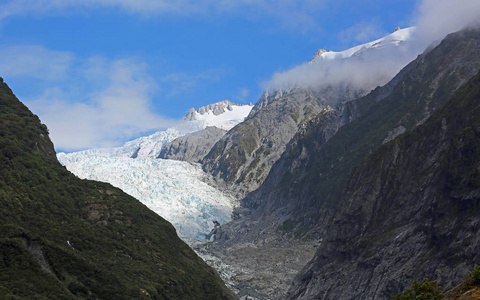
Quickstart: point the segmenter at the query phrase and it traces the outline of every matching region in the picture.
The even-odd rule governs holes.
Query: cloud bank
[[[86,102],[74,102],[68,101],[72,96],[56,88],[46,90],[40,98],[34,100],[28,104],[41,118],[49,126],[51,138],[55,142],[56,148],[65,151],[70,151],[91,148],[114,147],[128,139],[134,138],[149,131],[163,129],[171,125],[173,121],[152,112],[151,103],[151,93],[155,88],[153,81],[144,72],[144,67],[128,60],[117,60],[107,63],[106,69],[93,66],[89,71],[105,77],[106,85],[86,94]],[[79,78],[85,82],[86,78]]]
[[[51,137],[57,150],[72,151],[93,148],[117,146],[129,139],[135,138],[145,133],[166,128],[171,125],[174,121],[153,112],[151,99],[157,85],[148,73],[146,64],[133,58],[112,60],[96,57],[81,59],[68,52],[55,51],[39,46],[5,46],[0,49],[0,66],[3,78],[30,78],[40,82],[45,91],[40,95],[22,99],[34,113],[36,113],[49,128]]]
[[[444,0],[424,0],[419,6],[413,18],[416,29],[408,41],[397,47],[388,47],[373,51],[366,51],[360,56],[314,64],[304,63],[289,70],[275,73],[271,80],[266,83],[265,87],[271,89],[289,89],[293,87],[312,88],[343,84],[347,83],[354,87],[364,88],[368,90],[386,83],[406,65],[420,54],[430,45],[441,40],[449,33],[457,31],[467,26],[478,26],[480,18],[480,0],[460,0],[456,1]],[[354,38],[360,41],[376,30],[367,23],[366,30],[358,33],[352,28],[346,29],[339,34],[340,38]]]

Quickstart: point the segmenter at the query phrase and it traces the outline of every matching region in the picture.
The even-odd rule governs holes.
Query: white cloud
[[[51,137],[57,149],[64,151],[71,151],[84,149],[117,146],[126,140],[137,137],[141,134],[150,131],[164,128],[171,125],[173,121],[152,112],[150,105],[150,94],[154,87],[149,77],[143,73],[142,69],[128,61],[122,60],[112,62],[109,70],[105,70],[105,74],[109,79],[109,84],[102,89],[89,94],[87,102],[71,102],[72,95],[58,89],[47,89],[40,98],[27,102],[32,110],[39,115],[43,122],[49,127]]]
[[[160,82],[165,84],[165,89],[168,90],[168,95],[173,96],[183,92],[192,90],[199,86],[199,85],[220,80],[224,72],[222,69],[212,69],[204,71],[197,73],[188,73],[182,72],[172,73],[162,77],[158,79]]]
[[[408,52],[405,47],[398,46],[396,47],[386,47],[382,49],[377,49],[373,51],[366,51],[360,56],[353,56],[347,59],[340,59],[321,61],[315,64],[305,63],[284,72],[279,72],[274,75],[271,81],[268,82],[267,86],[272,89],[283,89],[287,90],[293,87],[312,88],[318,88],[330,86],[335,88],[348,85],[354,88],[368,91],[378,86],[386,83],[404,66],[414,58],[416,54]],[[337,103],[330,103],[331,106]]]
[[[34,78],[46,80],[57,80],[66,76],[67,71],[70,69],[74,59],[74,55],[68,52],[55,51],[49,50],[41,46],[33,45],[27,45],[7,46],[3,45],[0,49],[0,68],[4,77],[18,77],[18,76]]]
[[[295,86],[311,88],[348,83],[368,90],[385,83],[395,75],[403,67],[434,42],[440,40],[449,33],[457,31],[467,26],[478,26],[480,21],[480,0],[460,0],[456,1],[446,0],[424,0],[419,6],[414,18],[417,29],[408,42],[401,46],[388,48],[358,57],[354,57],[347,60],[335,60],[313,65],[305,63],[283,72],[277,72],[267,85],[271,89],[288,89]],[[342,38],[363,41],[376,35],[375,25],[364,23],[357,27],[347,29],[339,36]]]
[[[70,151],[93,148],[114,146],[147,132],[168,127],[173,121],[153,112],[151,105],[152,94],[158,88],[148,72],[145,63],[133,58],[112,60],[96,57],[81,59],[68,52],[55,51],[39,46],[3,46],[0,51],[0,69],[6,78],[34,78],[45,90],[38,96],[31,96],[27,99],[22,99],[41,119],[49,128],[51,137],[57,149],[64,151]]]
[[[352,41],[358,43],[363,43],[371,41],[379,36],[387,34],[385,32],[381,32],[380,27],[376,21],[371,21],[367,22],[361,22],[355,25],[341,31],[338,35],[339,40],[346,44],[350,44]]]
[[[423,0],[419,7],[415,17],[416,21],[415,22],[419,30],[418,37],[430,41],[441,39],[446,36],[446,34],[460,30],[465,27],[470,25],[474,26],[478,26],[480,19],[480,1],[476,0],[458,0],[454,1],[448,0]]]

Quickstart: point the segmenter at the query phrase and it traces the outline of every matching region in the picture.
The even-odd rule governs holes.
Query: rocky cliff
[[[387,299],[393,293],[398,293],[414,279],[428,278],[447,288],[455,286],[472,267],[480,262],[480,240],[478,233],[480,222],[480,108],[480,73],[457,91],[453,97],[426,122],[411,132],[406,133],[387,143],[368,156],[358,168],[353,171],[343,194],[340,208],[326,230],[326,234],[314,258],[296,279],[289,295],[289,299]]]
[[[238,197],[242,197],[259,187],[263,182],[275,161],[279,159],[281,155],[285,150],[287,144],[295,134],[300,126],[322,112],[333,110],[329,103],[336,100],[341,101],[352,99],[365,93],[348,87],[329,87],[322,90],[314,90],[294,89],[285,94],[278,92],[266,97],[275,98],[269,100],[268,106],[251,113],[247,120],[236,126],[217,142],[202,162],[204,170],[212,174],[217,180],[221,187],[232,190]],[[338,123],[338,128],[344,122],[340,119]]]
[[[443,105],[456,89],[467,81],[480,70],[480,30],[466,30],[449,36],[436,47],[428,50],[407,66],[385,86],[376,89],[366,96],[347,103],[343,106],[342,116],[348,123],[339,129],[329,140],[331,119],[339,118],[331,114],[319,114],[295,135],[282,157],[273,168],[264,184],[257,190],[243,200],[243,206],[253,210],[252,214],[258,219],[262,215],[271,223],[275,220],[275,226],[279,226],[287,231],[302,235],[314,228],[312,235],[316,236],[335,211],[338,204],[338,199],[348,179],[351,170],[360,164],[363,157],[400,133],[414,128],[425,121],[435,109]]]
[[[177,235],[173,226],[135,199],[108,184],[78,179],[58,163],[46,126],[19,101],[1,79],[0,88],[0,298],[5,299],[170,299],[235,299],[234,295],[226,289],[218,275],[199,258]]]
[[[216,116],[226,112],[227,111],[231,111],[233,110],[233,106],[236,106],[236,104],[228,100],[224,100],[219,102],[205,106],[201,107],[197,110],[193,108],[191,108],[189,112],[182,118],[182,120],[189,121],[198,120],[198,115],[204,115],[210,113],[211,113]]]
[[[267,178],[260,188],[245,197],[232,222],[220,228],[217,233],[217,241],[212,248],[223,256],[225,262],[237,263],[242,248],[250,253],[246,264],[252,273],[263,274],[262,281],[275,280],[285,281],[295,266],[281,255],[284,244],[297,258],[308,259],[308,249],[314,249],[325,234],[325,230],[341,203],[341,195],[352,169],[360,164],[364,157],[406,130],[410,130],[423,123],[436,109],[444,104],[459,86],[465,83],[480,70],[480,32],[476,30],[467,30],[449,36],[436,47],[428,50],[408,65],[387,84],[374,90],[366,96],[347,102],[333,110],[325,109],[320,111],[303,124],[286,147],[286,151],[273,166]],[[262,264],[262,252],[273,251],[269,257],[276,261],[278,272],[263,272],[269,268]],[[274,296],[261,286],[267,297],[282,298],[281,291]],[[290,247],[289,241],[297,241],[298,247]],[[338,120],[346,124],[339,128]],[[256,113],[262,112],[266,106]]]
[[[255,105],[246,121],[231,130],[220,140],[215,145],[210,152],[202,161],[203,169],[214,176],[219,186],[224,189],[229,190],[241,198],[261,186],[273,165],[280,157],[295,134],[309,122],[320,115],[329,116],[329,125],[325,135],[328,139],[336,130],[348,121],[342,113],[344,103],[365,95],[377,86],[387,82],[404,66],[410,61],[411,57],[406,58],[403,46],[409,39],[413,29],[403,29],[381,39],[340,52],[320,52],[315,55],[315,64],[306,63],[293,70],[278,75]],[[385,65],[379,62],[378,57],[386,58]],[[369,60],[376,66],[373,73]],[[383,66],[388,64],[390,68]]]

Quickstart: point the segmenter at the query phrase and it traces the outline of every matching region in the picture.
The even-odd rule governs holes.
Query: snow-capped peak
[[[207,106],[201,107],[196,111],[193,107],[183,118],[184,121],[198,122],[202,123],[205,127],[210,126],[214,126],[225,130],[229,130],[242,121],[247,117],[253,107],[253,104],[243,105],[238,105],[228,100],[224,100]]]
[[[225,223],[229,221],[236,200],[203,182],[205,175],[199,166],[195,166],[185,162],[171,160],[157,159],[162,148],[168,143],[181,136],[212,126],[228,129],[243,121],[251,111],[252,105],[238,105],[226,100],[197,109],[192,109],[177,125],[164,131],[159,132],[127,142],[121,147],[109,149],[94,149],[71,153],[60,153],[56,156],[66,168],[81,178],[97,180],[108,182],[132,195],[173,224],[182,238],[201,238],[208,234],[213,227],[213,222]]]
[[[359,55],[365,51],[367,51],[370,49],[378,49],[391,46],[397,46],[410,39],[416,27],[401,29],[398,26],[394,31],[394,32],[384,37],[368,43],[353,47],[344,51],[339,52],[329,51],[322,49],[320,49],[315,53],[310,61],[310,64],[314,64],[326,61],[338,59],[342,59],[351,57]]]
[[[174,126],[163,131],[159,131],[147,136],[142,137],[126,142],[122,147],[99,149],[92,149],[76,152],[77,155],[91,156],[114,157],[147,158],[157,158],[162,148],[168,143],[179,137],[204,129],[209,126],[214,126],[228,131],[247,117],[253,107],[253,104],[245,105],[238,105],[225,99],[224,101],[208,105],[195,110],[192,108],[186,116]],[[65,153],[59,153],[58,156],[63,156]]]

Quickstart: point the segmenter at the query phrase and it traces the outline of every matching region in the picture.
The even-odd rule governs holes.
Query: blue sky
[[[177,0],[78,0],[74,1],[48,0],[2,0],[0,4],[0,74],[18,97],[32,109],[50,129],[57,150],[73,151],[87,148],[117,146],[130,139],[167,127],[180,118],[192,107],[198,107],[226,99],[243,104],[257,101],[267,83],[276,72],[287,70],[309,60],[315,51],[320,48],[338,51],[379,38],[393,31],[396,26],[406,27],[415,25],[426,8],[437,2],[431,1],[393,0],[389,1],[371,0],[306,0],[302,1],[284,0]]]

